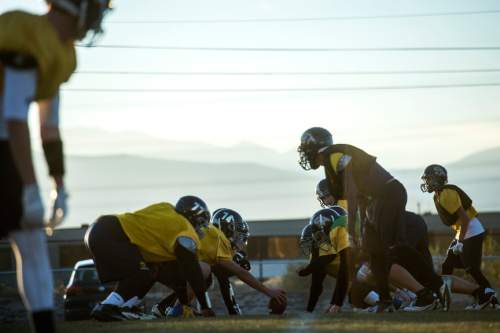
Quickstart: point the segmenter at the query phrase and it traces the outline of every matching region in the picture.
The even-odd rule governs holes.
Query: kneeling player
[[[240,314],[240,310],[233,293],[231,285],[228,277],[235,276],[251,287],[272,298],[274,298],[280,303],[286,303],[286,294],[284,290],[268,288],[255,278],[249,271],[250,267],[247,260],[241,258],[241,252],[246,244],[249,233],[247,224],[238,213],[233,210],[223,208],[215,211],[209,226],[203,229],[205,234],[201,242],[199,253],[199,260],[210,265],[214,274],[217,277],[226,306],[230,314]],[[160,314],[170,305],[176,296],[170,295],[161,302],[158,307]]]
[[[347,218],[344,210],[340,207],[336,207],[323,209],[315,213],[311,219],[309,224],[302,231],[300,241],[300,245],[304,253],[310,256],[310,262],[306,267],[299,270],[298,275],[303,276],[312,275],[309,298],[306,310],[312,313],[323,290],[323,282],[327,274],[333,277],[337,280],[331,301],[326,313],[335,313],[340,312],[348,289],[349,281],[349,239],[346,226],[347,222]]]
[[[129,319],[122,311],[123,307],[134,307],[145,295],[156,280],[155,272],[158,265],[170,265],[177,267],[171,273],[178,277],[175,284],[184,288],[180,292],[185,294],[185,281],[188,281],[200,303],[204,315],[209,316],[214,315],[204,297],[205,287],[201,269],[196,254],[200,246],[199,236],[202,227],[208,225],[210,218],[210,213],[205,203],[199,198],[192,196],[186,196],[179,199],[175,207],[168,203],[160,203],[149,206],[136,212],[117,215],[101,216],[88,230],[85,237],[86,244],[93,256],[100,279],[102,283],[118,281],[115,291],[93,309],[92,316],[96,319],[102,321],[112,321]],[[183,296],[181,300],[187,303],[187,297]]]
[[[444,224],[451,227],[455,232],[455,237],[448,250],[446,258],[442,265],[442,274],[452,275],[455,268],[462,268],[481,286],[488,289],[491,294],[491,298],[481,303],[478,301],[473,307],[483,308],[491,304],[494,306],[498,305],[498,301],[490,283],[481,271],[482,255],[482,246],[485,236],[485,230],[481,223],[477,217],[478,214],[474,207],[470,198],[462,189],[455,185],[448,184],[447,170],[442,166],[433,164],[426,168],[422,177],[424,182],[421,186],[422,192],[434,193],[434,202],[438,213],[441,219]]]

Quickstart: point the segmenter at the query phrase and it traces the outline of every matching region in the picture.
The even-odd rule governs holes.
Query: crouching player
[[[492,288],[490,283],[481,271],[482,255],[482,246],[485,236],[485,230],[481,223],[477,217],[478,214],[474,207],[470,198],[462,189],[455,185],[448,184],[448,178],[446,169],[442,166],[434,164],[427,166],[422,177],[423,183],[421,187],[422,192],[434,193],[434,202],[438,213],[442,222],[446,225],[451,227],[455,232],[455,237],[448,250],[446,258],[442,265],[442,274],[451,275],[455,268],[463,268],[475,281],[479,285],[487,289],[491,295],[490,299],[486,299],[482,301],[477,300],[469,309],[477,308],[481,309],[486,307],[490,304],[498,308],[498,302],[496,294]]]
[[[341,207],[335,206],[335,207],[323,209],[315,213],[310,220],[309,224],[303,228],[300,239],[300,246],[305,254],[310,256],[310,261],[308,265],[298,271],[299,276],[306,276],[311,275],[311,283],[309,297],[306,310],[312,313],[323,290],[323,282],[326,276],[329,275],[336,279],[335,289],[329,306],[326,310],[326,313],[335,313],[340,312],[349,286],[350,255],[349,252],[349,238],[347,230],[347,218],[346,213]]]
[[[175,207],[168,203],[157,203],[135,212],[116,215],[101,216],[88,230],[85,236],[85,242],[94,259],[100,280],[104,283],[117,281],[115,291],[93,309],[91,316],[99,321],[114,321],[131,319],[123,308],[132,308],[138,304],[150,289],[159,276],[181,295],[180,300],[187,306],[186,281],[189,283],[199,302],[204,316],[212,316],[213,312],[209,307],[205,298],[205,284],[196,253],[200,246],[201,229],[210,222],[210,214],[207,206],[200,198],[193,196],[184,196],[179,199]]]
[[[275,299],[280,303],[286,303],[286,295],[285,290],[269,288],[264,285],[259,281],[249,272],[250,266],[247,260],[241,257],[241,252],[246,245],[249,234],[248,225],[236,211],[229,209],[222,208],[215,211],[212,217],[210,225],[203,229],[205,235],[201,240],[201,245],[199,251],[199,259],[204,263],[209,264],[218,281],[224,301],[228,310],[229,314],[240,314],[241,310],[236,302],[229,279],[230,276],[235,276],[251,287],[269,297]],[[161,316],[176,297],[172,294],[160,302],[156,308]],[[211,276],[207,284],[211,284]],[[177,311],[171,310],[172,314]]]

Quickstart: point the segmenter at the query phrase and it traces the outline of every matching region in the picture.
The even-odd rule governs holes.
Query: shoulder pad
[[[185,236],[180,236],[182,237],[178,237],[176,241],[179,246],[181,246],[191,252],[194,253],[196,252],[196,244],[194,240],[190,238]]]

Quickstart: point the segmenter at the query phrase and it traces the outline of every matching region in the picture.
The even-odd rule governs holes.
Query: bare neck
[[[48,19],[52,24],[57,32],[61,41],[65,42],[68,41],[72,41],[75,39],[77,27],[76,26],[76,19],[73,17],[56,8],[52,7],[47,14]]]

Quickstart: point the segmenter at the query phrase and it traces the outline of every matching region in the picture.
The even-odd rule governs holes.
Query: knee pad
[[[32,230],[24,230],[13,232],[9,235],[10,241],[15,254],[17,271],[17,278],[19,291],[27,310],[33,312],[53,309],[54,303],[53,291],[54,289],[52,272],[50,266],[48,249],[46,241],[46,236],[43,229],[34,229]]]

